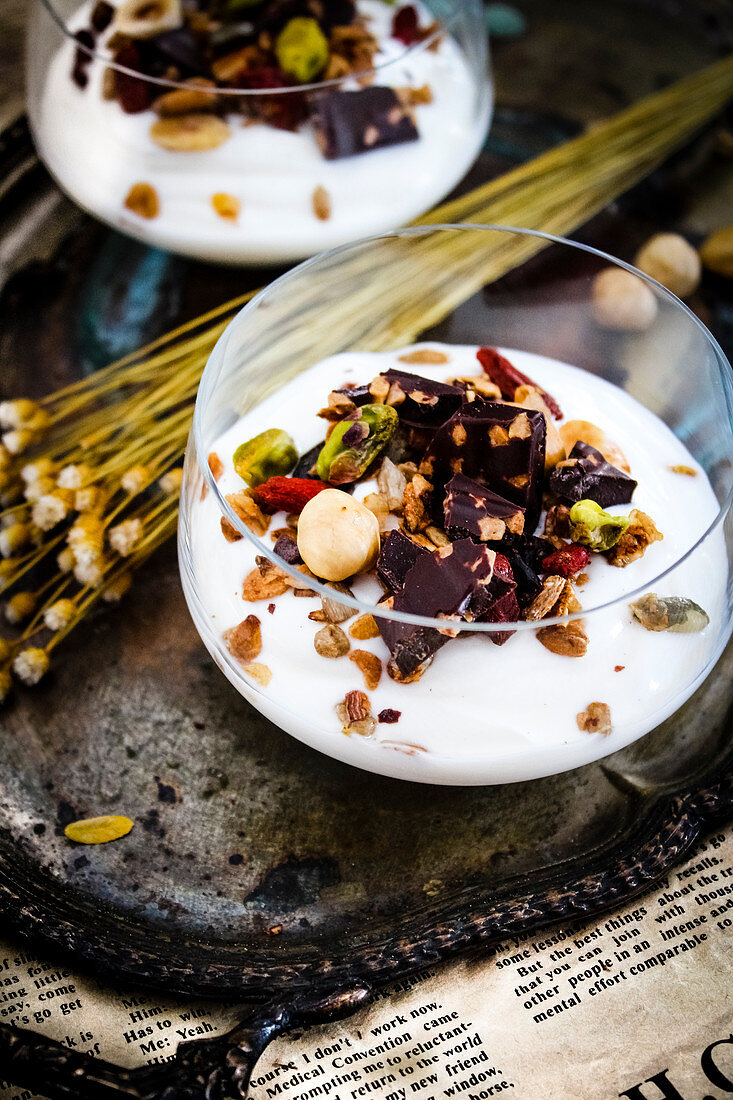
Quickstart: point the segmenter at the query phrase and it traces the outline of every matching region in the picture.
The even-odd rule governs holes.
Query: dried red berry
[[[119,69],[114,69],[114,77],[115,95],[123,110],[127,113],[138,113],[149,108],[154,95],[154,86],[147,80],[136,77]],[[142,72],[140,52],[136,45],[130,44],[122,47],[115,56],[115,62],[126,69]]]
[[[584,546],[574,545],[556,550],[542,560],[542,569],[549,574],[562,576],[567,578],[580,572],[590,563],[590,553]]]
[[[264,507],[291,512],[300,512],[307,502],[328,486],[322,482],[312,479],[274,476],[252,490],[252,495],[259,507]]]
[[[392,724],[397,722],[401,716],[401,712],[390,708],[386,708],[378,713],[378,721],[381,723]]]
[[[392,36],[407,46],[414,44],[419,39],[419,26],[417,10],[413,5],[408,5],[398,9],[394,15],[392,25]]]
[[[494,348],[482,347],[477,352],[477,358],[483,369],[491,381],[498,386],[504,399],[510,401],[514,400],[515,391],[519,386],[524,385],[533,387],[539,391],[548,407],[556,419],[562,419],[563,414],[556,400],[529,377],[518,370],[504,357],[499,354]]]

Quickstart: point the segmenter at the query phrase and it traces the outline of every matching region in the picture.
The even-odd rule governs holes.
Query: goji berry
[[[548,407],[556,419],[562,419],[563,414],[556,400],[529,377],[517,369],[504,357],[499,354],[494,348],[482,347],[477,352],[477,357],[486,374],[493,383],[498,386],[504,399],[510,401],[514,400],[514,394],[517,387],[524,385],[534,387],[539,391]]]
[[[313,479],[274,476],[252,490],[252,495],[258,505],[278,510],[283,510],[291,512],[300,512],[308,501],[328,486],[324,483]]]
[[[584,546],[574,545],[558,549],[543,559],[542,564],[543,570],[549,574],[558,575],[565,577],[570,577],[582,571],[590,563],[590,553]]]

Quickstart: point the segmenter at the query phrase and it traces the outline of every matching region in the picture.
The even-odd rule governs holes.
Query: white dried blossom
[[[123,573],[112,581],[105,589],[102,597],[105,602],[111,603],[115,603],[119,602],[131,587],[132,579],[130,573]]]
[[[74,554],[75,561],[81,565],[91,564],[101,557],[103,549],[104,533],[104,525],[98,517],[90,513],[84,513],[78,517],[68,533],[67,541]]]
[[[159,486],[165,493],[174,494],[179,492],[182,484],[183,469],[179,466],[166,472],[159,480]]]
[[[90,486],[76,490],[74,497],[74,507],[77,512],[89,512],[94,510],[99,505],[102,498],[101,490],[94,486]]]
[[[10,624],[16,625],[22,622],[32,615],[36,607],[37,599],[34,593],[25,591],[17,593],[9,600],[5,607],[5,617]]]
[[[10,558],[17,552],[25,547],[30,540],[31,532],[29,525],[20,523],[14,523],[0,531],[0,553],[4,559]]]
[[[146,466],[138,465],[127,470],[123,475],[121,479],[121,486],[124,491],[133,495],[141,491],[150,482],[150,472]]]
[[[21,427],[36,416],[41,410],[37,403],[28,399],[17,399],[0,402],[0,426],[4,429],[16,429]]]
[[[54,465],[52,461],[46,457],[42,457],[32,462],[25,464],[21,470],[21,479],[27,484],[31,484],[43,477],[48,477],[54,473]]]
[[[74,568],[76,561],[73,550],[69,547],[65,547],[57,556],[57,565],[61,573],[70,573]]]
[[[2,442],[9,452],[13,455],[19,454],[26,450],[34,440],[35,436],[34,432],[24,428],[19,429],[6,432],[3,436]]]
[[[127,557],[132,551],[142,535],[143,527],[141,520],[137,518],[126,520],[109,530],[109,545],[122,557]]]
[[[49,668],[49,659],[45,650],[35,647],[29,647],[18,654],[13,663],[13,670],[18,678],[24,683],[31,686],[37,684]]]
[[[103,578],[103,563],[101,559],[96,558],[88,561],[81,562],[77,562],[73,571],[75,579],[82,585],[96,588],[101,585]]]
[[[71,621],[76,613],[76,607],[73,601],[69,599],[60,599],[46,609],[43,616],[45,626],[51,630],[56,631],[60,630],[67,626]]]
[[[27,502],[32,505],[36,503],[45,495],[49,493],[53,493],[56,487],[53,478],[43,476],[32,482],[27,483],[24,492],[24,496]]]
[[[50,531],[67,516],[69,510],[66,501],[60,496],[53,494],[45,494],[32,506],[32,520],[41,530]]]
[[[57,485],[61,488],[72,490],[80,489],[83,485],[85,480],[89,474],[89,468],[84,465],[76,465],[72,464],[66,466],[60,470],[57,479]]]

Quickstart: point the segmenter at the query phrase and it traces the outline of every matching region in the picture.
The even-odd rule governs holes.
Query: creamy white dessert
[[[429,86],[433,101],[415,107],[418,140],[329,161],[320,153],[310,121],[292,133],[266,124],[243,125],[241,114],[227,116],[233,133],[221,146],[202,152],[173,152],[155,145],[148,134],[156,116],[151,109],[127,115],[115,100],[103,98],[104,63],[97,60],[87,67],[88,85],[81,89],[71,78],[77,44],[67,37],[50,64],[39,103],[31,104],[31,119],[39,152],[60,186],[81,205],[105,222],[149,243],[206,260],[231,263],[266,263],[297,259],[350,240],[406,224],[442,198],[463,176],[481,148],[490,115],[491,93],[487,83],[478,84],[465,56],[449,33],[444,34],[436,48],[406,47],[389,34],[395,8],[381,0],[359,0],[358,9],[379,41],[376,83],[395,88]],[[155,217],[141,217],[124,207],[131,188],[140,182],[153,187],[160,207]],[[222,218],[211,203],[215,193],[231,196],[240,207],[235,218]],[[88,25],[92,4],[82,5],[69,28],[73,32]],[[314,210],[314,192],[325,195],[331,212],[323,219]],[[424,24],[431,20],[425,9],[419,8]],[[108,32],[97,43],[102,53]],[[353,79],[343,87],[357,89]]]
[[[637,484],[632,504],[607,509],[626,516],[633,507],[650,515],[664,538],[648,546],[643,556],[620,570],[595,553],[575,589],[583,609],[588,652],[576,659],[550,651],[540,644],[530,623],[508,624],[517,631],[503,646],[492,645],[487,636],[469,631],[440,649],[417,683],[397,683],[383,671],[378,686],[367,692],[375,718],[384,708],[401,712],[396,724],[377,723],[371,737],[345,736],[335,708],[350,690],[365,690],[361,672],[347,656],[329,660],[316,653],[313,637],[323,624],[308,620],[309,612],[321,607],[320,597],[295,598],[290,591],[272,601],[244,602],[241,586],[261,550],[249,537],[230,544],[221,533],[221,506],[213,492],[190,505],[190,574],[184,569],[184,586],[198,629],[227,676],[254,705],[284,729],[330,755],[380,773],[428,782],[472,784],[526,779],[579,765],[614,751],[654,728],[682,704],[704,677],[724,644],[720,629],[727,572],[725,549],[719,530],[682,561],[718,515],[719,506],[704,471],[665,424],[626,393],[599,378],[562,363],[510,349],[502,354],[557,399],[566,420],[592,421],[623,450]],[[328,392],[347,383],[363,384],[391,367],[437,380],[479,374],[475,347],[429,345],[449,357],[444,365],[405,364],[400,352],[343,354],[330,358],[294,380],[232,426],[212,446],[223,467],[217,488],[223,495],[247,488],[234,469],[232,455],[239,445],[273,426],[288,431],[302,454],[323,437],[324,421],[315,418]],[[710,626],[698,633],[651,632],[633,618],[629,604],[647,591],[694,600],[710,617]],[[252,613],[261,620],[262,650],[257,659],[273,673],[266,687],[250,678],[227,651],[222,635]],[[596,701],[609,707],[612,730],[606,735],[580,730],[576,717]],[[372,606],[384,593],[372,572],[349,583],[357,599]],[[390,654],[381,636],[367,640],[350,640],[351,647],[370,651],[385,667]],[[354,498],[362,500],[376,489],[373,480],[357,483]],[[273,517],[272,529],[284,526],[285,514]],[[347,634],[354,618],[339,625]]]

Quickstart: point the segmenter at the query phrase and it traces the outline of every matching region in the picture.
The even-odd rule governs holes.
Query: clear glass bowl
[[[284,730],[323,752],[364,769],[411,780],[453,784],[483,784],[529,779],[570,769],[612,753],[653,729],[681,705],[709,673],[730,635],[732,614],[733,384],[730,367],[713,337],[686,306],[656,282],[637,273],[649,323],[643,331],[622,331],[600,326],[593,294],[595,275],[609,266],[634,272],[629,266],[589,247],[524,230],[481,226],[442,226],[397,231],[320,255],[275,281],[240,312],[217,343],[203,374],[185,464],[179,533],[180,569],[187,602],[202,639],[226,676],[249,701]],[[315,653],[313,637],[322,624],[307,619],[329,589],[310,579],[311,597],[243,602],[240,585],[260,554],[302,581],[303,577],[274,554],[272,537],[252,535],[225,498],[245,485],[232,470],[233,448],[266,428],[285,428],[303,452],[322,440],[326,423],[315,416],[335,384],[368,382],[380,371],[392,366],[434,378],[480,373],[474,346],[493,345],[558,399],[566,418],[593,421],[624,451],[638,484],[632,504],[611,510],[626,514],[635,507],[649,514],[664,536],[624,569],[594,559],[576,592],[583,609],[563,618],[511,623],[514,634],[501,646],[490,642],[507,624],[450,622],[458,636],[440,649],[418,683],[396,683],[384,673],[376,690],[368,692],[374,716],[386,708],[402,712],[397,724],[378,723],[370,736],[345,735],[335,709],[347,691],[364,688],[361,672],[349,658],[327,659]],[[710,624],[699,633],[650,632],[634,620],[628,604],[647,592],[693,599],[709,614]],[[262,651],[256,659],[273,673],[269,685],[260,684],[228,651],[221,634],[251,613],[261,621]],[[446,620],[396,614],[375,603],[383,595],[377,582],[357,580],[342,601],[382,622],[400,620],[441,630]],[[586,655],[576,658],[548,650],[539,640],[540,629],[582,619],[588,640]],[[405,365],[394,352],[420,339],[451,356],[448,366]],[[611,733],[582,730],[576,718],[595,702],[610,707]],[[350,644],[375,654],[385,667],[389,652],[380,637]],[[222,516],[243,538],[228,543],[219,530]],[[355,353],[327,369],[313,366],[341,353]],[[209,464],[213,452],[226,468],[218,482]],[[280,529],[287,520],[281,513],[271,526]]]
[[[157,246],[210,261],[230,263],[271,263],[289,261],[409,222],[444,197],[469,169],[483,143],[492,107],[487,41],[481,0],[418,0],[420,28],[436,27],[422,40],[406,46],[390,35],[396,6],[381,0],[358,0],[358,11],[367,14],[380,46],[369,69],[352,58],[352,76],[295,87],[271,87],[274,69],[248,70],[246,81],[238,72],[239,46],[219,45],[220,58],[204,65],[176,42],[144,47],[149,53],[113,54],[108,45],[115,24],[88,36],[95,0],[31,0],[27,40],[27,96],[29,117],[39,153],[61,187],[86,210],[119,230]],[[335,105],[334,92],[362,90],[370,83],[416,100],[409,109],[419,137],[382,147],[391,131],[373,103],[356,128],[352,100]],[[339,132],[342,153],[363,139],[368,151],[327,159],[320,151],[312,120],[320,112],[323,133]],[[181,99],[182,86],[214,71],[217,88],[197,87],[194,98]],[[405,125],[414,138],[414,129],[399,108],[391,123],[394,135]],[[141,75],[138,62],[157,75]],[[381,118],[376,128],[368,125],[368,117]]]

